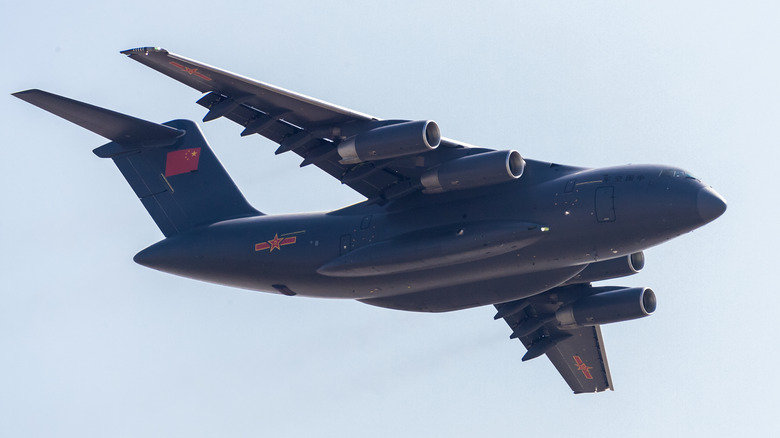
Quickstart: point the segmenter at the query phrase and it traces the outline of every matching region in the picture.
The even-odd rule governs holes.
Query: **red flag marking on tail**
[[[166,159],[166,165],[165,176],[168,177],[197,170],[198,166],[201,148],[191,148],[168,152]]]

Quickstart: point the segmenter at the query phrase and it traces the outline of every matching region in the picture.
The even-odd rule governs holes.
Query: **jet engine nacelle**
[[[432,150],[438,147],[441,141],[439,126],[433,121],[410,121],[379,127],[344,140],[338,145],[337,150],[341,158],[340,164],[354,164],[362,162],[387,159],[416,154]]]
[[[656,308],[656,298],[654,292],[649,288],[627,288],[607,291],[594,294],[580,299],[557,310],[555,316],[562,326],[590,326],[630,320],[640,318],[652,314]]]
[[[424,188],[423,193],[438,193],[455,190],[460,190],[486,186],[509,181],[519,178],[523,174],[525,163],[518,151],[510,150],[508,151],[494,151],[462,157],[452,161],[446,162],[435,168],[426,171],[421,177],[421,182]]]
[[[577,275],[563,285],[582,284],[623,277],[635,274],[643,269],[645,262],[644,254],[640,251],[623,257],[592,263]]]

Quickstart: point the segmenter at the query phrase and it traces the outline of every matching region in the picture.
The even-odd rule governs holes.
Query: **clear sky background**
[[[780,6],[770,1],[682,1],[612,2],[508,1],[485,2],[141,1],[128,3],[4,2],[0,6],[1,67],[0,263],[0,436],[8,437],[507,436],[631,437],[768,435],[776,432],[778,377],[777,314],[780,301],[776,275],[780,198],[776,188],[780,115]],[[525,350],[489,307],[436,315],[397,312],[345,301],[292,298],[210,285],[149,270],[131,262],[133,254],[163,237],[112,163],[90,153],[106,140],[10,96],[12,92],[36,87],[157,122],[178,118],[201,119],[206,111],[195,103],[200,94],[119,54],[119,50],[146,45],[160,46],[182,55],[378,117],[437,120],[445,136],[485,147],[516,149],[529,158],[593,167],[634,163],[660,163],[683,167],[713,186],[730,203],[726,215],[703,228],[647,252],[645,271],[612,284],[653,287],[659,297],[658,311],[650,318],[603,327],[616,392],[574,396],[546,358],[520,363]],[[314,167],[299,169],[297,156],[273,156],[276,146],[258,136],[239,138],[240,127],[224,119],[205,124],[207,139],[252,204],[268,214],[333,209],[361,201],[361,197]]]

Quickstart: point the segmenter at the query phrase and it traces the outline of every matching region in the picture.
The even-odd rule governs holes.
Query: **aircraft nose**
[[[704,187],[699,190],[697,197],[697,207],[700,216],[705,223],[709,222],[719,217],[726,211],[727,205],[725,201],[715,190],[710,187]]]

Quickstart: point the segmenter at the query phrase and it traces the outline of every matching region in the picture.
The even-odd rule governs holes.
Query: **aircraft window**
[[[666,169],[662,171],[661,170],[660,176],[663,177],[675,177],[677,172],[681,172],[673,169]],[[682,175],[678,174],[677,177],[681,176]]]
[[[677,169],[666,169],[661,172],[659,176],[664,177],[684,178],[693,179],[699,181],[699,179],[693,175],[685,171]]]

